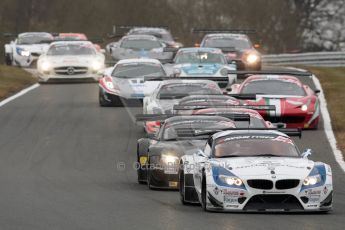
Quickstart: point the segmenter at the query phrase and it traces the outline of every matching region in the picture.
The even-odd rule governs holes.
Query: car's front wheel
[[[99,105],[102,107],[108,107],[112,105],[112,102],[107,100],[106,99],[104,93],[102,89],[99,89]]]
[[[187,203],[185,200],[185,192],[184,175],[184,171],[181,167],[183,166],[181,165],[180,164],[179,174],[178,172],[179,178],[179,191],[181,203],[184,205],[188,204]]]
[[[202,180],[201,196],[201,202],[202,208],[204,211],[208,211],[207,208],[207,194],[206,181],[206,177],[203,173]]]

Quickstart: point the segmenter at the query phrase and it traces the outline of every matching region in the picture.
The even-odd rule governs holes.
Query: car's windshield
[[[305,92],[304,89],[295,83],[287,81],[277,80],[262,80],[258,81],[254,81],[250,82],[244,86],[241,93],[248,94],[258,94],[277,95],[282,95],[301,96],[305,96]]]
[[[170,123],[166,123],[164,127],[163,135],[163,139],[166,140],[173,140],[179,138],[196,138],[200,139],[202,137],[194,135],[199,131],[201,132],[204,130],[210,131],[211,130],[215,130],[229,128],[235,128],[234,123],[230,121],[228,121],[217,119],[212,120],[210,119],[194,119],[192,120],[185,120],[177,121]],[[207,134],[205,137],[208,138]]]
[[[124,40],[123,40],[120,47],[125,49],[142,50],[150,50],[160,48],[162,47],[161,43],[159,41],[146,39],[126,39]]]
[[[22,45],[29,44],[30,44],[49,43],[53,41],[53,37],[49,34],[26,34],[18,37],[18,39],[17,43]]]
[[[221,64],[225,65],[226,63],[226,61],[224,55],[220,53],[208,52],[185,52],[181,51],[180,53],[179,51],[176,57],[175,62],[177,64],[191,63],[194,64],[202,63],[217,64]]]
[[[241,38],[234,38],[228,37],[230,38],[225,37],[223,38],[210,38],[205,40],[204,47],[221,48],[226,48],[233,47],[239,49],[250,49],[252,45],[251,44],[249,41],[249,40]]]
[[[140,30],[136,31],[133,31],[128,34],[135,35],[135,34],[142,35],[140,34],[145,35],[151,35],[155,37],[160,40],[165,41],[173,41],[173,39],[170,33],[166,33],[165,31],[165,33],[161,32],[161,33],[155,31],[145,30]]]
[[[191,95],[204,95],[217,94],[221,94],[221,92],[217,86],[215,85],[205,84],[199,83],[201,84],[193,83],[182,83],[180,84],[170,84],[162,86],[159,91],[158,95],[158,99],[163,99],[182,98]]]
[[[47,55],[52,56],[70,55],[74,56],[75,54],[76,56],[83,55],[95,55],[96,53],[93,47],[92,46],[76,44],[65,44],[61,45],[52,45],[49,49],[47,53]]]
[[[214,157],[218,158],[225,157],[247,157],[264,156],[287,157],[299,157],[299,152],[291,139],[287,137],[274,135],[251,134],[234,135],[222,137],[217,139],[215,145],[213,153]]]
[[[146,76],[166,76],[166,74],[164,70],[160,64],[148,63],[130,63],[126,64],[118,64],[112,74],[112,76],[122,78],[130,78]]]

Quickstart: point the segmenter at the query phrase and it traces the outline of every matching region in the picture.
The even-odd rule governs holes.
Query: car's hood
[[[54,67],[73,66],[84,66],[88,67],[89,66],[95,61],[102,61],[99,59],[97,59],[97,56],[91,55],[82,55],[78,56],[66,55],[61,55],[57,56],[48,56],[42,57],[49,61]]]
[[[213,64],[201,63],[199,64],[185,64],[175,65],[174,67],[179,69],[182,71],[187,75],[215,75],[220,69],[224,68],[224,65],[218,64]]]
[[[128,78],[117,78],[113,77],[113,82],[120,87],[122,93],[128,96],[129,97],[136,97],[147,96],[151,94],[157,87],[160,83],[161,82],[151,81],[144,81],[144,77]]]
[[[232,173],[241,178],[244,179],[254,178],[258,176],[264,176],[273,175],[278,177],[282,176],[288,178],[303,179],[307,177],[314,166],[314,162],[307,159],[301,158],[294,158],[272,157],[233,157],[231,158],[222,158],[214,159],[210,160],[211,165],[221,166],[231,171]],[[274,172],[274,174],[271,173]]]
[[[30,51],[32,53],[38,53],[40,54],[44,53],[48,50],[49,46],[49,44],[34,44],[30,45],[16,45],[16,48],[20,48],[26,50],[26,51]]]

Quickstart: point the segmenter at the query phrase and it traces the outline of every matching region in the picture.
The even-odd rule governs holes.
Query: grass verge
[[[37,82],[37,79],[32,76],[31,74],[24,70],[16,67],[7,66],[3,65],[0,65],[0,101],[10,96],[31,85]]]
[[[345,68],[337,68],[315,67],[307,67],[306,69],[310,70],[318,77],[321,83],[327,101],[327,105],[330,115],[334,132],[337,139],[337,143],[338,147],[342,152],[345,158],[345,123],[344,125],[345,117]]]

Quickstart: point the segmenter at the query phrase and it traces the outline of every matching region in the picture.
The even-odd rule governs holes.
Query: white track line
[[[37,83],[33,85],[22,90],[16,94],[10,97],[5,99],[2,101],[0,101],[0,107],[1,107],[6,104],[15,99],[23,95],[36,88],[40,86],[41,85]]]
[[[324,126],[324,131],[326,135],[332,149],[333,153],[334,156],[341,169],[345,172],[345,164],[344,159],[342,153],[338,148],[337,146],[337,142],[332,128],[331,121],[328,109],[327,108],[327,104],[321,84],[318,78],[314,75],[312,75],[312,78],[313,82],[317,89],[320,89],[319,99],[320,101],[320,107],[322,115]],[[293,69],[301,71],[305,71],[307,70],[295,68],[290,68],[288,69]]]

